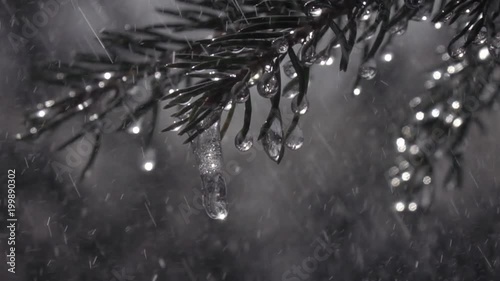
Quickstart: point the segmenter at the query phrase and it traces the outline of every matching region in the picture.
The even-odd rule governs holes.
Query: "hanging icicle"
[[[191,142],[192,147],[196,160],[202,182],[203,205],[209,217],[213,219],[223,220],[228,216],[226,197],[226,185],[222,170],[222,156],[220,130],[219,121],[217,121],[203,132]]]

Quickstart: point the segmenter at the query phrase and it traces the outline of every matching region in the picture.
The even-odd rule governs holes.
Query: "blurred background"
[[[309,92],[310,110],[300,123],[306,141],[299,151],[287,151],[280,166],[269,160],[259,145],[245,154],[234,149],[233,140],[241,123],[242,108],[223,142],[225,167],[228,177],[229,217],[223,222],[210,220],[199,206],[200,179],[189,147],[174,133],[156,133],[154,140],[155,151],[145,151],[138,136],[124,133],[105,136],[100,153],[90,173],[82,183],[77,182],[80,165],[69,171],[57,171],[52,163],[61,163],[74,156],[78,143],[58,153],[51,152],[54,143],[59,143],[74,132],[73,122],[37,142],[15,142],[14,134],[25,131],[23,120],[25,112],[47,97],[55,95],[31,79],[32,67],[41,60],[69,60],[74,53],[101,51],[92,30],[113,29],[165,21],[153,8],[174,5],[172,0],[54,0],[50,1],[0,0],[0,176],[4,187],[8,169],[16,169],[17,212],[18,217],[16,274],[8,273],[6,262],[0,263],[0,280],[99,280],[103,281],[152,280],[496,280],[500,274],[500,190],[497,178],[500,174],[499,111],[480,112],[487,131],[472,127],[465,144],[464,187],[450,192],[436,184],[436,198],[429,211],[396,212],[393,207],[398,198],[387,185],[385,172],[395,161],[394,139],[400,127],[411,114],[407,102],[424,91],[426,76],[440,60],[436,48],[450,39],[452,33],[444,28],[437,30],[429,22],[411,23],[406,33],[389,46],[394,58],[389,62],[379,61],[377,78],[363,84],[361,95],[355,96],[351,92],[361,50],[356,50],[348,73],[339,73],[337,64],[314,67]],[[269,109],[268,102],[258,97],[254,101],[253,133],[255,137]],[[314,260],[316,249],[326,243],[330,247],[325,260]],[[48,2],[56,3],[58,10],[44,18],[39,17]],[[1,253],[7,253],[6,231],[2,226],[0,241]],[[2,222],[6,217],[6,188],[1,189]],[[158,132],[172,119],[161,113]],[[291,109],[285,109],[287,122],[292,119]],[[28,22],[39,22],[35,30],[30,30]],[[143,165],[148,162],[154,163],[150,170]]]

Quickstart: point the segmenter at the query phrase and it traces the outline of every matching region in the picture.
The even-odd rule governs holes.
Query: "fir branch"
[[[356,43],[364,44],[366,50],[363,62],[367,64],[393,35],[403,33],[409,21],[436,14],[434,20],[458,24],[462,27],[455,38],[450,42],[449,51],[453,58],[462,58],[475,40],[488,45],[491,55],[497,60],[500,56],[500,38],[496,29],[500,5],[496,0],[453,1],[449,0],[355,0],[351,1],[315,0],[269,0],[177,0],[179,6],[174,9],[164,8],[157,11],[172,18],[167,22],[119,31],[104,31],[101,38],[112,58],[102,55],[96,57],[86,54],[77,56],[72,64],[50,64],[35,72],[41,80],[71,89],[66,97],[60,100],[48,100],[28,115],[29,134],[19,135],[20,139],[37,137],[76,115],[84,114],[86,118],[80,134],[90,129],[102,130],[104,117],[134,100],[134,91],[141,82],[153,89],[148,97],[127,114],[126,118],[114,132],[122,130],[134,120],[157,107],[162,100],[169,102],[163,108],[177,107],[177,111],[172,116],[180,120],[163,130],[177,130],[180,135],[187,134],[188,143],[220,118],[222,110],[230,103],[234,106],[243,102],[246,108],[245,121],[241,137],[247,137],[251,114],[249,89],[255,86],[260,95],[270,99],[272,106],[266,122],[262,127],[259,140],[270,141],[269,131],[275,123],[279,128],[271,133],[276,134],[279,144],[268,145],[269,149],[278,148],[279,152],[267,151],[272,159],[278,162],[283,158],[284,144],[304,110],[298,110],[292,124],[284,136],[280,112],[281,88],[284,96],[294,96],[295,108],[304,108],[309,80],[309,68],[316,63],[323,63],[335,54],[334,46],[339,46],[341,57],[340,70],[345,71],[349,64],[350,55]],[[212,39],[186,38],[185,32],[207,30],[212,33]],[[290,74],[293,80],[282,88],[280,76],[283,61],[290,67],[283,72]],[[319,49],[321,40],[327,41],[326,48]],[[187,79],[195,83],[187,87]],[[285,62],[287,56],[291,63]]]

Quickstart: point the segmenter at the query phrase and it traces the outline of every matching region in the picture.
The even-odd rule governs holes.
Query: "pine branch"
[[[163,131],[176,130],[181,135],[186,135],[188,143],[221,118],[222,110],[229,105],[246,104],[245,123],[237,137],[237,144],[248,143],[249,125],[251,118],[250,88],[255,87],[260,95],[270,99],[271,107],[266,123],[262,126],[259,137],[271,159],[279,163],[283,156],[286,142],[299,122],[300,116],[307,111],[307,92],[310,68],[314,64],[325,64],[340,51],[340,71],[346,71],[354,44],[363,44],[366,50],[358,79],[372,79],[377,72],[369,65],[379,50],[396,35],[404,32],[409,22],[436,14],[434,22],[444,21],[462,26],[457,35],[449,44],[449,53],[455,59],[462,59],[475,41],[488,45],[491,54],[497,61],[500,56],[500,39],[497,30],[500,3],[494,0],[472,0],[462,1],[440,0],[371,0],[357,1],[311,0],[272,0],[268,1],[246,0],[177,0],[178,8],[156,9],[170,18],[168,22],[120,31],[103,31],[102,40],[111,57],[105,55],[95,56],[84,54],[77,56],[72,64],[48,64],[35,72],[39,79],[71,89],[64,99],[47,101],[26,117],[30,131],[19,139],[35,138],[47,131],[55,128],[74,116],[83,114],[87,117],[78,136],[94,130],[104,131],[106,117],[116,110],[127,108],[126,113],[119,126],[105,133],[122,131],[139,118],[158,107],[161,101],[167,102],[164,108],[178,108],[172,116],[179,120]],[[283,127],[280,109],[281,95],[293,98],[292,105],[295,117],[286,131]],[[211,34],[211,39],[186,38],[188,32],[208,30]],[[146,99],[136,102],[137,90],[141,83],[145,85]],[[293,80],[282,86],[281,71]],[[478,70],[483,66],[469,65],[467,69]],[[454,84],[441,85],[445,92]],[[469,75],[461,78],[472,83]],[[224,129],[229,126],[230,117]]]

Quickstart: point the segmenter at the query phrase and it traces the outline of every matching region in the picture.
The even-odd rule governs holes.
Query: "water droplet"
[[[253,145],[253,138],[250,136],[249,135],[245,136],[243,135],[243,131],[241,131],[236,135],[235,140],[235,147],[240,151],[245,152],[249,150]]]
[[[309,103],[306,96],[305,95],[299,105],[298,102],[298,100],[299,96],[297,95],[293,100],[291,105],[292,111],[293,113],[303,115],[307,113],[309,107]]]
[[[229,101],[228,101],[224,108],[225,112],[226,111],[232,110],[231,109],[233,106],[233,101],[231,100]]]
[[[248,99],[250,95],[250,90],[247,88],[244,89],[236,94],[235,97],[235,101],[238,103],[245,103]]]
[[[182,118],[181,120],[175,121],[172,123],[175,124],[179,123],[179,125],[173,128],[172,131],[177,132],[175,131],[179,131],[182,127],[182,123],[181,122]],[[185,117],[186,118],[190,117],[188,116],[189,112]]]
[[[316,63],[318,59],[316,56],[316,51],[314,46],[310,46],[304,43],[303,48],[307,48],[303,53],[301,50],[301,57],[300,61],[306,66],[311,66],[315,63]]]
[[[313,5],[309,5],[308,10],[308,14],[313,17],[317,17],[321,16],[321,15],[323,11],[321,8]]]
[[[261,79],[258,82],[257,86],[257,90],[260,95],[265,98],[270,98],[274,96],[278,91],[279,86],[277,76],[273,73],[265,73]]]
[[[202,197],[203,205],[208,216],[213,219],[224,220],[228,215],[226,199],[226,184],[223,175],[222,166],[222,153],[220,139],[220,128],[218,120],[192,141],[192,147],[197,162],[202,184]]]
[[[366,21],[370,19],[372,15],[373,14],[371,9],[370,7],[366,7],[361,17],[362,22],[363,21]]]
[[[279,160],[280,154],[283,148],[283,134],[282,123],[279,117],[275,117],[270,121],[271,125],[269,129],[262,139],[263,146],[266,153],[272,160],[276,162]]]
[[[292,150],[297,150],[299,149],[303,146],[304,142],[304,137],[303,132],[299,126],[297,125],[293,130],[286,140],[286,146]]]
[[[456,59],[460,59],[464,57],[466,53],[466,49],[462,47],[458,47],[458,48],[453,49],[449,54],[451,58]]]
[[[367,80],[371,80],[375,77],[377,73],[377,69],[375,65],[367,63],[366,63],[360,67],[359,73],[360,77]]]
[[[297,73],[294,67],[293,68],[293,63],[290,61],[286,61],[283,66],[283,70],[285,74],[288,78],[295,78],[297,75]]]
[[[403,35],[406,31],[408,27],[408,23],[404,20],[402,20],[391,27],[389,31],[391,34],[398,35]]]
[[[480,31],[475,38],[473,42],[473,44],[480,45],[484,44],[487,40],[487,33],[484,31]]]
[[[282,95],[284,98],[291,99],[298,95],[299,93],[299,82],[298,78],[294,78],[285,85]]]
[[[279,53],[282,54],[284,54],[288,52],[289,45],[288,41],[284,38],[277,38],[279,39],[275,39],[272,43],[273,48]]]
[[[448,13],[443,19],[443,22],[448,22],[455,14],[452,12]]]

